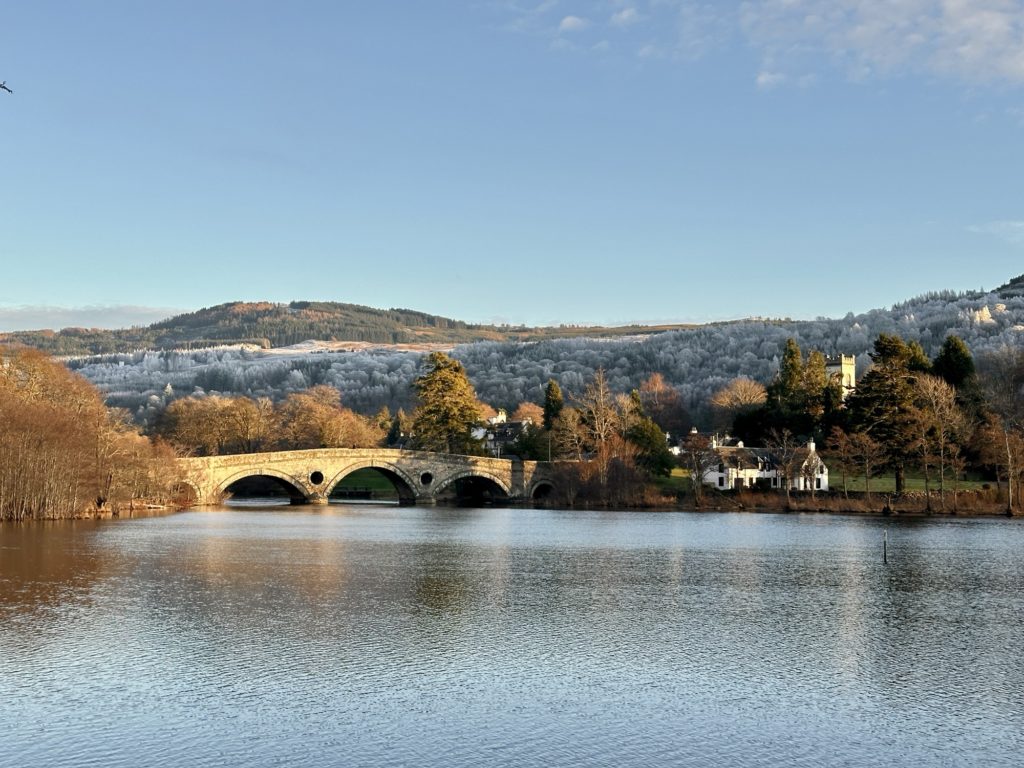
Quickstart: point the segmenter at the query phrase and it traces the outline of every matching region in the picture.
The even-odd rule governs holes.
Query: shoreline
[[[700,505],[674,503],[637,505],[633,506],[590,503],[572,506],[555,504],[502,502],[480,505],[479,508],[493,507],[519,509],[531,509],[568,512],[678,513],[697,514],[764,514],[834,516],[908,520],[1010,519],[1022,517],[1019,512],[1012,513],[989,506],[983,509],[931,510],[906,508],[841,506],[824,507],[819,504],[795,503],[787,507],[783,505],[743,503],[736,501],[725,504],[719,503]],[[87,511],[72,517],[47,517],[0,520],[0,524],[46,523],[70,521],[89,521],[135,519],[169,516],[181,512],[207,509],[214,505],[149,505],[128,510]],[[281,509],[300,509],[305,506],[322,509],[323,505],[282,505]],[[336,505],[368,506],[381,506],[356,502],[339,501]],[[431,507],[455,509],[465,505],[451,504],[438,504]],[[270,506],[266,511],[275,511],[277,507]]]

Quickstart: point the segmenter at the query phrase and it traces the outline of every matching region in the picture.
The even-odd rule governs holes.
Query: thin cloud
[[[786,76],[780,72],[761,71],[756,78],[757,87],[763,90],[770,90],[780,85],[786,81]]]
[[[559,33],[566,32],[573,32],[581,30],[587,27],[590,23],[585,19],[577,16],[571,15],[563,18],[559,24],[558,29]]]
[[[1000,220],[971,226],[967,229],[973,233],[994,236],[1014,245],[1024,246],[1024,220]]]
[[[762,0],[740,4],[739,24],[750,44],[775,61],[787,61],[798,67],[820,66],[825,62],[838,62],[853,80],[918,72],[946,76],[967,81],[1024,83],[1024,0],[850,0],[841,4],[831,0]]]
[[[0,332],[6,332],[23,330],[56,329],[71,327],[96,328],[120,328],[147,325],[187,311],[179,308],[151,307],[127,305],[71,307],[37,306],[0,306]]]
[[[629,26],[636,23],[640,20],[640,16],[635,8],[628,7],[612,14],[609,21],[612,26],[623,27]]]
[[[656,0],[646,3],[617,0],[610,8],[607,25],[610,45],[635,49],[642,42],[676,60],[690,60],[738,44],[760,56],[760,66],[750,74],[757,79],[763,73],[783,75],[787,86],[801,87],[836,69],[854,82],[910,75],[937,77],[967,84],[1024,85],[1024,0],[790,0],[723,0],[719,4],[700,0]],[[544,17],[546,29],[564,33],[578,32],[592,24],[585,16],[569,15],[559,19],[550,3],[530,7],[528,12]],[[776,88],[781,81],[769,80]]]

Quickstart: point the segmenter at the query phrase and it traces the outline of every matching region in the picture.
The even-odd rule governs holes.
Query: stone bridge
[[[372,468],[387,477],[395,487],[401,504],[434,504],[442,494],[454,492],[468,481],[478,489],[485,489],[489,498],[523,501],[540,497],[552,489],[552,476],[547,464],[528,461],[391,449],[315,449],[178,459],[185,481],[190,488],[198,505],[219,504],[230,492],[229,488],[238,481],[255,477],[274,478],[287,489],[294,503],[326,504],[334,487],[351,473],[361,469]]]

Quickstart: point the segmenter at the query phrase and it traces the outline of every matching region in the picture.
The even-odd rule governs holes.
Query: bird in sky
[[[2,81],[4,82],[0,82],[0,89],[1,89],[8,92],[9,93],[13,93],[13,91],[6,85],[6,81]]]

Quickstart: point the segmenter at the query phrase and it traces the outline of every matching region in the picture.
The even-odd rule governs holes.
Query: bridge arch
[[[392,463],[376,460],[365,460],[351,463],[335,474],[325,486],[324,495],[329,497],[333,490],[344,478],[361,469],[373,469],[378,471],[391,481],[399,498],[399,503],[414,503],[417,497],[416,489],[417,485],[416,481],[403,470]]]
[[[194,482],[187,478],[180,478],[173,483],[172,491],[177,503],[184,505],[191,506],[200,502],[203,497],[200,487]]]
[[[310,501],[309,495],[301,481],[289,474],[269,467],[258,467],[260,468],[242,470],[232,475],[218,485],[217,492],[220,497],[226,494],[230,486],[242,480],[250,478],[268,477],[273,478],[283,483],[290,496],[293,504]]]
[[[548,479],[542,479],[532,484],[529,491],[528,498],[533,501],[539,501],[549,498],[555,489],[553,482]]]
[[[498,488],[506,498],[512,496],[510,486],[501,478],[489,472],[476,468],[471,468],[462,471],[458,471],[444,478],[433,490],[434,495],[438,496],[448,488],[460,480],[475,479],[482,479],[488,481]]]

